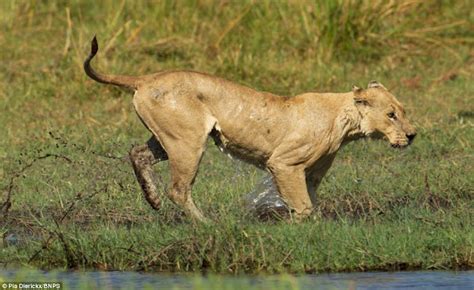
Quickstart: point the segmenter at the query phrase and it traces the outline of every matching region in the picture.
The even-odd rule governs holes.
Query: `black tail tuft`
[[[85,73],[92,79],[98,82],[102,83],[115,85],[135,90],[137,89],[137,83],[138,77],[115,75],[110,75],[102,74],[97,72],[91,67],[90,63],[98,51],[98,44],[96,36],[94,36],[91,42],[91,50],[89,55],[84,62],[84,65],[83,65]]]
[[[98,50],[98,44],[96,36],[94,34],[94,36],[91,42],[91,51],[90,55],[93,56],[95,56]]]

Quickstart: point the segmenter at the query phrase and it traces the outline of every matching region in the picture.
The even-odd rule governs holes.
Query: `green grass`
[[[470,1],[323,1],[311,2],[289,1],[222,2],[200,1],[110,1],[1,1],[0,6],[0,47],[2,54],[0,65],[0,173],[0,233],[4,238],[0,253],[0,265],[31,265],[46,268],[85,268],[158,271],[204,271],[227,273],[350,271],[410,269],[473,269],[473,140],[473,16]],[[243,196],[253,188],[264,173],[246,164],[229,160],[211,145],[203,159],[193,195],[198,204],[215,223],[208,226],[191,224],[166,198],[161,212],[153,211],[145,202],[128,162],[124,158],[133,144],[143,143],[150,135],[135,115],[129,94],[116,88],[100,85],[88,79],[83,72],[82,64],[94,33],[102,46],[95,64],[99,71],[137,75],[175,68],[205,71],[262,90],[289,96],[309,90],[347,92],[353,83],[363,85],[373,78],[381,81],[403,102],[420,135],[408,150],[393,150],[382,141],[360,141],[343,148],[321,186],[315,214],[303,224],[260,222],[242,211]],[[168,178],[167,163],[155,166],[164,180]]]

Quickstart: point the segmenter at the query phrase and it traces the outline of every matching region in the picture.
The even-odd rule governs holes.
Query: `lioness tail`
[[[110,84],[135,90],[137,89],[137,82],[139,78],[130,76],[112,75],[107,75],[96,72],[91,66],[90,63],[91,61],[97,53],[98,49],[98,45],[97,40],[95,35],[91,43],[91,51],[89,55],[86,59],[84,63],[84,68],[85,72],[89,77],[98,82],[106,84]]]

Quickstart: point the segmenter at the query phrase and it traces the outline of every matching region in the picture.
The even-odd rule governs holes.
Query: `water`
[[[29,270],[16,270],[2,269],[0,273],[0,289],[4,289],[1,284],[9,281],[34,282],[63,282],[63,289],[201,289],[237,289],[241,290],[248,289],[320,289],[324,290],[347,289],[355,290],[402,289],[474,290],[474,271],[453,272],[449,271],[384,272],[344,273],[299,275],[301,276],[281,275],[259,276],[226,276],[212,275],[206,276],[179,274],[157,274],[130,272],[51,272]]]

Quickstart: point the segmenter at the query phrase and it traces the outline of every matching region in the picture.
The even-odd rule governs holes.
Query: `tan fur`
[[[155,208],[160,208],[151,167],[155,162],[168,159],[171,172],[171,183],[166,193],[172,201],[183,208],[190,216],[198,220],[206,220],[191,198],[191,188],[209,135],[222,150],[270,172],[280,194],[292,209],[294,217],[298,220],[309,215],[316,199],[315,192],[321,180],[331,165],[337,152],[344,143],[365,137],[387,137],[393,147],[406,147],[417,133],[406,118],[403,107],[387,89],[377,82],[371,82],[367,89],[355,88],[349,93],[307,93],[288,98],[281,97],[270,93],[257,91],[220,78],[197,72],[183,71],[173,71],[138,77],[108,76],[97,74],[89,65],[97,49],[97,43],[94,50],[94,39],[91,53],[84,65],[87,74],[97,81],[128,87],[135,91],[133,101],[137,114],[153,135],[147,144],[135,147],[130,154],[135,172],[149,203]]]

